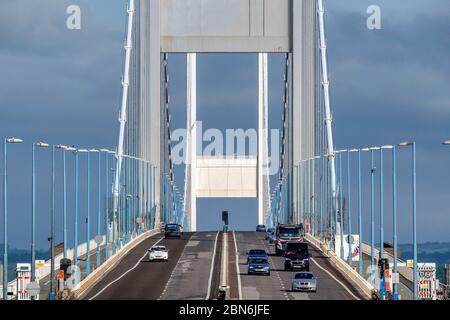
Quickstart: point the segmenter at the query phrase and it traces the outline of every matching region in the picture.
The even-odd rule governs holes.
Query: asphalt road
[[[104,276],[102,280],[94,286],[84,298],[88,299],[113,300],[202,300],[208,298],[212,299],[216,297],[219,280],[221,243],[222,233],[212,232],[185,233],[181,239],[163,239],[163,235],[157,235],[145,240],[124,257],[118,265]],[[284,258],[274,255],[274,247],[264,240],[265,234],[254,232],[230,232],[229,241],[229,274],[230,298],[249,300],[352,300],[364,297],[339,271],[333,267],[332,262],[317,249],[310,245],[310,252],[311,258],[310,269],[318,278],[318,288],[317,293],[291,292],[291,279],[294,272],[290,271],[284,271]],[[263,248],[270,253],[271,275],[247,275],[246,254],[251,248]],[[148,262],[147,250],[157,242],[169,248],[169,262]],[[237,249],[238,265],[236,269],[236,261],[235,240]]]
[[[220,257],[221,244],[222,234],[218,232],[199,232],[192,235],[189,241],[186,245],[182,253],[177,265],[173,271],[171,276],[163,293],[160,298],[162,300],[205,300],[208,296],[208,288],[210,293],[208,298],[214,298],[219,281],[218,276]],[[214,248],[216,248],[214,256]],[[215,257],[213,262],[213,256]]]
[[[102,280],[97,283],[83,299],[111,300],[155,300],[159,298],[163,292],[169,279],[181,256],[186,245],[193,234],[185,232],[181,239],[165,239],[161,234],[148,238],[138,245],[122,259],[118,265],[104,276]],[[147,250],[156,243],[166,246],[169,251],[169,262],[148,262]]]
[[[362,299],[363,295],[338,271],[334,268],[331,262],[317,249],[310,245],[310,269],[318,278],[317,289],[317,293],[295,292],[291,292],[291,281],[294,271],[284,271],[284,258],[274,255],[274,245],[270,245],[264,239],[265,233],[249,232],[236,232],[235,235],[239,256],[239,274],[241,285],[242,299],[246,300],[250,299],[255,300],[347,300]],[[251,248],[261,248],[270,253],[269,260],[271,267],[271,275],[247,275],[246,254]]]

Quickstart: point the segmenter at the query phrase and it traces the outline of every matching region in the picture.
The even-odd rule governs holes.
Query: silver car
[[[294,291],[303,291],[316,292],[317,290],[317,279],[313,273],[311,272],[298,272],[294,274],[292,281],[292,285],[291,290]]]

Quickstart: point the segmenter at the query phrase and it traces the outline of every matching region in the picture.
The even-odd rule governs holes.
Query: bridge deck
[[[328,260],[321,252],[310,245],[310,250],[311,258],[310,269],[318,278],[317,293],[291,292],[291,281],[294,271],[284,271],[284,258],[274,254],[274,246],[270,245],[264,240],[265,234],[253,232],[235,232],[239,255],[239,267],[242,286],[242,299],[275,300],[351,300],[357,298],[363,299],[363,295],[341,274],[332,265]],[[271,267],[271,276],[263,276],[247,275],[246,254],[251,248],[261,248],[270,253],[269,260]]]

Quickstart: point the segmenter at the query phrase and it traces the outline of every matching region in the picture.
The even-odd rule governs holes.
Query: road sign
[[[413,268],[414,266],[414,260],[410,259],[408,260],[407,261],[407,267],[409,268]]]
[[[44,267],[45,265],[45,260],[36,260],[35,263],[36,268]]]
[[[27,285],[26,289],[29,295],[34,297],[38,295],[40,292],[40,285],[36,282],[31,282]]]
[[[436,300],[437,296],[436,291],[437,288],[436,283],[437,279],[436,278],[436,263],[417,263],[418,287],[418,295],[419,299],[424,300]]]
[[[20,300],[30,300],[30,295],[28,292],[27,287],[30,283],[31,277],[31,264],[29,263],[17,263],[16,266],[16,272],[17,286],[16,290],[17,294],[17,299]]]
[[[98,246],[99,245],[103,242],[103,236],[99,235],[96,235],[94,239]]]

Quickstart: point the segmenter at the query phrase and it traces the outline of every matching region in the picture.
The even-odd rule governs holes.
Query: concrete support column
[[[197,133],[196,104],[196,53],[188,53],[187,56],[187,154],[186,165],[189,166],[187,181],[190,194],[190,200],[188,203],[189,208],[186,208],[188,213],[188,222],[191,232],[195,232],[197,230],[196,217],[196,175],[197,153]]]
[[[267,137],[268,123],[267,119],[268,111],[268,53],[259,53],[258,58],[258,168],[257,172],[258,186],[258,224],[265,224],[265,215],[267,208],[267,191],[266,189],[267,185],[265,180],[269,178],[267,175],[268,156],[267,151]]]

